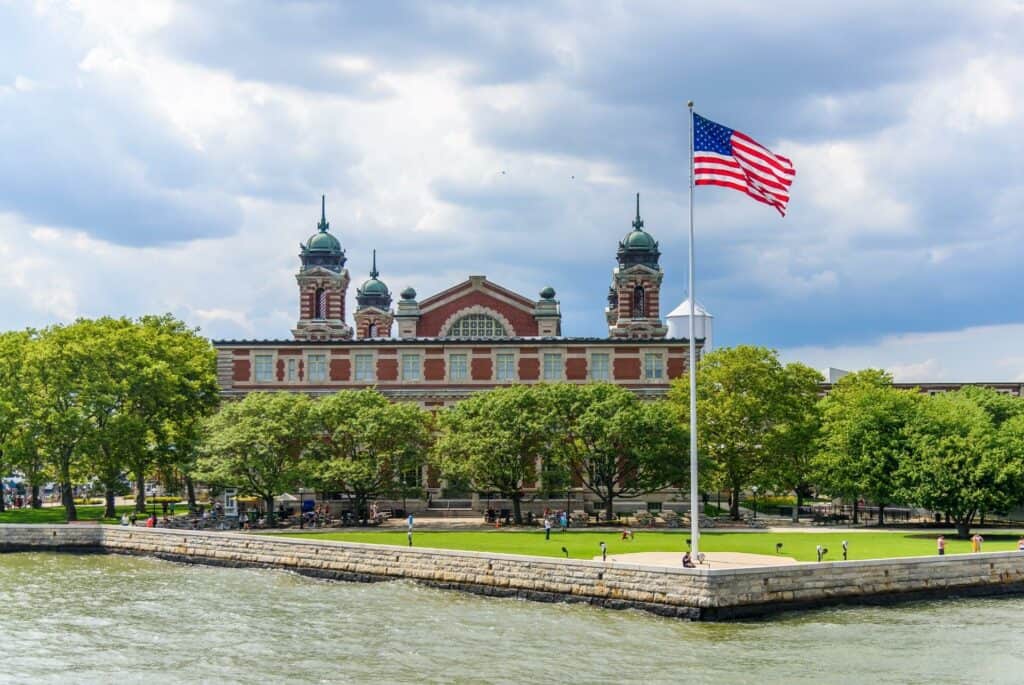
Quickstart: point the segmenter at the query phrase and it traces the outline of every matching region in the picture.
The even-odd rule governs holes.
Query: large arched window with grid
[[[468,314],[461,317],[454,322],[446,333],[447,337],[502,337],[507,335],[505,328],[497,319],[485,314]]]

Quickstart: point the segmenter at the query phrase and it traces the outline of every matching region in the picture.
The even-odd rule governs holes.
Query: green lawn
[[[600,554],[599,542],[606,541],[609,555],[637,552],[669,551],[681,553],[687,549],[688,532],[635,531],[635,539],[623,541],[618,534],[612,532],[552,531],[551,541],[545,541],[543,531],[414,532],[414,546],[542,556],[563,556],[562,547],[567,549],[571,558],[588,559]],[[701,537],[701,551],[728,551],[774,555],[776,542],[783,543],[782,554],[803,561],[815,561],[818,543],[829,549],[826,560],[842,560],[841,542],[845,539],[850,542],[849,555],[850,560],[863,559],[935,555],[937,532],[856,532],[844,533],[811,531],[806,533],[744,533],[706,532]],[[288,533],[288,537],[398,545],[407,545],[405,530],[376,531]],[[1006,551],[1015,549],[1019,535],[1006,533],[985,533],[984,551]],[[954,539],[947,531],[947,555],[970,552],[970,541]]]
[[[62,523],[66,521],[65,507],[45,507],[38,509],[10,509],[0,514],[0,524]],[[131,513],[135,508],[131,505],[118,505],[116,509],[118,518],[112,519],[101,518],[105,508],[101,505],[80,505],[76,507],[79,521],[89,521],[107,523],[120,523],[119,518],[122,513]],[[184,505],[178,505],[175,512],[179,514],[188,510]],[[162,515],[162,508],[159,504],[156,508],[158,515]],[[147,512],[151,512],[153,508],[147,506]]]

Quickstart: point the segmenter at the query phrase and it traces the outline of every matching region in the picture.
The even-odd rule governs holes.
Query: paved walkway
[[[705,556],[705,561],[701,568],[721,569],[761,567],[793,565],[801,563],[791,557],[732,552],[707,552]],[[617,563],[675,567],[682,568],[682,554],[675,552],[645,552],[637,553],[609,555],[608,562]],[[600,561],[602,556],[595,556],[595,560]]]

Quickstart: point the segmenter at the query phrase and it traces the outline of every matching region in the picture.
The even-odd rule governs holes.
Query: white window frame
[[[645,352],[643,360],[644,368],[644,379],[648,381],[661,381],[665,380],[665,358],[663,353],[657,352]],[[652,365],[652,359],[657,365]]]
[[[496,381],[503,382],[514,381],[518,380],[518,372],[517,357],[514,351],[496,351],[494,359],[494,377]],[[510,371],[510,376],[502,376],[500,362],[502,357],[507,357],[511,358]]]
[[[274,354],[255,354],[253,362],[253,378],[255,382],[263,383],[272,382],[275,380],[274,366]],[[265,378],[261,372],[261,361],[267,361],[266,369],[268,374]]]
[[[290,382],[297,382],[297,372],[298,360],[294,356],[287,358],[286,367],[286,379]]]
[[[588,379],[594,381],[611,381],[611,365],[612,357],[609,352],[595,352],[591,354],[588,366]],[[600,377],[595,376],[594,372],[596,367],[595,359],[602,358],[604,361],[604,375]]]
[[[506,337],[509,333],[502,321],[488,313],[482,312],[471,312],[461,316],[450,325],[444,334],[447,337],[481,337],[485,338]],[[484,328],[489,329],[487,333],[483,332]]]
[[[557,352],[547,351],[542,353],[541,363],[542,367],[541,380],[546,381],[555,381],[564,379],[565,371],[565,359],[562,352]],[[549,368],[548,359],[557,357],[558,365],[557,371],[549,374]]]
[[[322,383],[327,381],[328,377],[328,363],[326,354],[318,353],[312,353],[307,355],[306,362],[306,372],[307,382],[312,383]],[[317,370],[318,377],[314,379],[314,358],[317,358],[318,362],[322,362],[322,367]]]
[[[376,379],[376,371],[375,356],[371,353],[358,353],[354,355],[353,364],[353,382],[374,382]],[[360,360],[366,360],[368,364],[366,377],[361,377],[360,370]]]
[[[449,354],[447,368],[449,381],[465,381],[470,379],[470,366],[471,362],[469,353],[463,352],[458,352]],[[456,367],[454,363],[456,358],[460,359],[462,364],[461,369],[461,373],[456,374]]]
[[[400,366],[401,380],[404,382],[415,382],[422,381],[423,372],[422,369],[422,355],[418,352],[403,352],[400,356]],[[412,364],[407,365],[407,360],[415,359],[416,364],[415,369],[415,376],[411,372]]]

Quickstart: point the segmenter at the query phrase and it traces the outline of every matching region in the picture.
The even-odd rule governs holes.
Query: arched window
[[[377,326],[376,322],[368,324],[367,335],[368,337],[372,338],[377,336]]]
[[[315,292],[314,309],[314,319],[322,319],[326,318],[326,291],[322,288],[317,288]]]
[[[455,321],[446,333],[447,337],[500,337],[508,335],[505,328],[498,320],[485,314],[468,314]]]
[[[646,304],[644,287],[641,285],[637,285],[634,291],[633,304],[633,318],[646,318]]]

